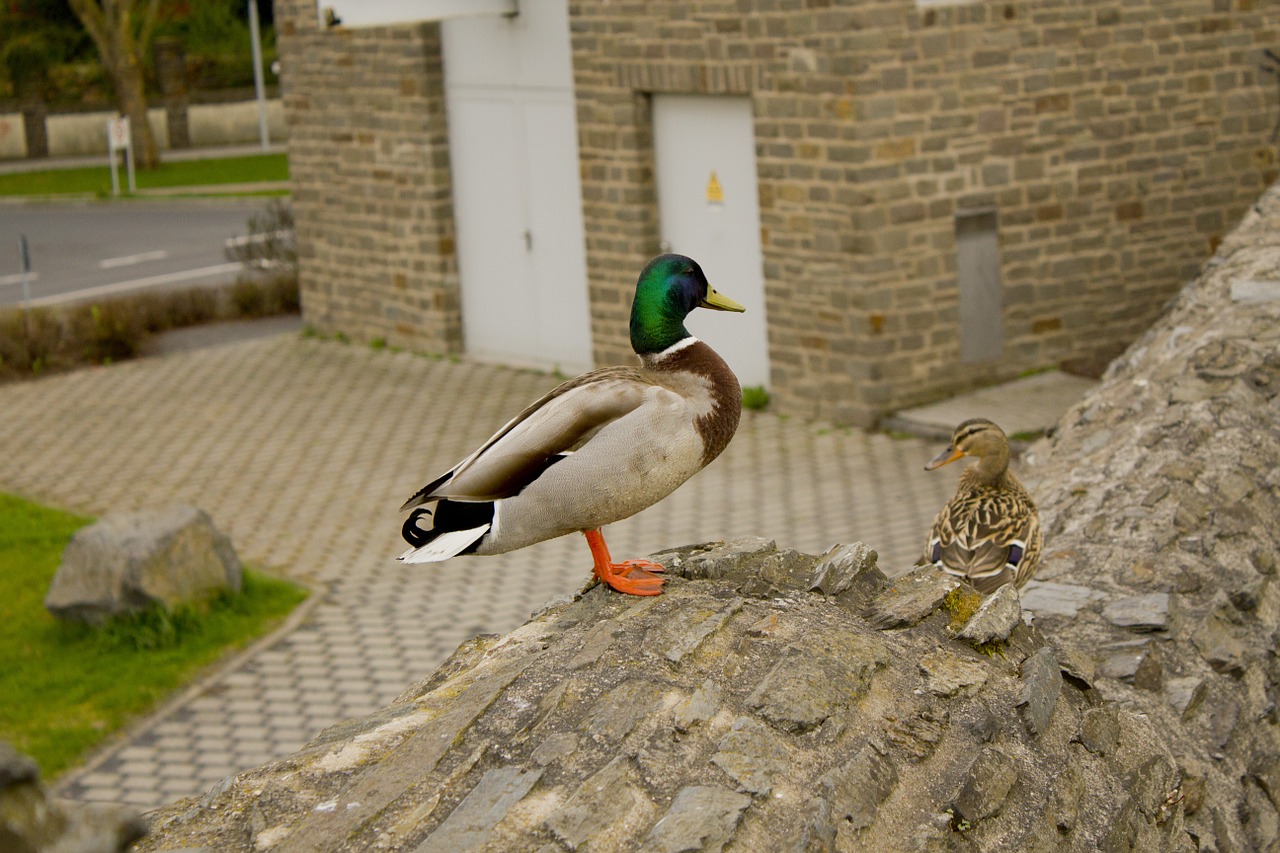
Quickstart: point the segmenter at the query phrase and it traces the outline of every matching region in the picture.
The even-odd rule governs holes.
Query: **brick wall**
[[[890,410],[1060,362],[1116,351],[1147,325],[1277,172],[1270,132],[1278,111],[1272,79],[1256,73],[1263,46],[1279,46],[1275,3],[1219,0],[984,2],[919,10],[908,0],[863,0],[857,3],[697,0],[690,2],[571,3],[590,274],[601,360],[619,361],[627,350],[621,315],[633,268],[658,248],[648,94],[657,92],[750,94],[755,114],[774,399],[787,411],[864,424]],[[954,228],[955,214],[990,208],[999,214],[1005,357],[998,363],[960,366]]]
[[[288,146],[298,240],[303,313],[307,323],[323,333],[342,333],[360,342],[383,338],[387,343],[421,351],[458,352],[461,348],[461,326],[438,25],[320,31],[314,1],[276,0],[275,10],[288,134]]]
[[[754,106],[773,393],[781,410],[867,426],[888,411],[1058,363],[1113,354],[1146,326],[1277,173],[1271,130],[1279,112],[1275,79],[1257,72],[1264,46],[1280,48],[1280,18],[1274,0],[1017,0],[917,9],[911,0],[617,0],[570,0],[594,351],[599,364],[630,362],[625,325],[636,270],[658,250],[659,229],[651,132],[651,93],[748,94]],[[434,351],[459,351],[461,339],[438,32],[432,25],[319,34],[311,2],[277,2],[306,318],[317,328]],[[956,214],[987,209],[998,213],[1005,357],[977,365],[960,364],[954,228]]]

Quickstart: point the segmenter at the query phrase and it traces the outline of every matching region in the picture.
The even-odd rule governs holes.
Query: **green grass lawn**
[[[198,187],[225,184],[283,181],[288,179],[288,163],[286,154],[264,154],[238,157],[166,162],[156,169],[135,172],[138,190],[176,187]],[[0,174],[0,196],[85,194],[109,197],[111,193],[110,171],[104,158],[103,166]],[[127,177],[122,166],[117,170],[122,191],[127,194]],[[262,194],[278,194],[277,190]]]
[[[289,583],[246,571],[243,595],[217,598],[206,606],[166,614],[156,610],[101,630],[59,623],[45,610],[42,601],[71,533],[91,520],[0,494],[0,738],[36,759],[46,780],[79,762],[90,749],[131,720],[147,712],[229,650],[238,648],[272,628],[307,596],[305,591]]]

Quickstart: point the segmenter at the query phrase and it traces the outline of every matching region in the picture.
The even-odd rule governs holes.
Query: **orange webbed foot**
[[[661,595],[664,579],[655,574],[664,571],[663,566],[648,560],[636,559],[613,563],[601,533],[597,530],[583,531],[592,552],[594,562],[593,572],[600,581],[613,589],[626,594],[637,595]]]

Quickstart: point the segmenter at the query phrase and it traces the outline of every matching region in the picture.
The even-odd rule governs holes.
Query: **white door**
[[[462,18],[443,22],[442,34],[464,342],[469,355],[480,359],[580,372],[591,367],[592,355],[576,128],[566,2],[525,3],[514,18]]]
[[[690,331],[707,342],[724,357],[745,387],[770,385],[754,130],[751,103],[747,97],[717,96],[654,95],[653,105],[657,176],[662,238],[671,251],[690,256],[701,265],[713,287],[747,307],[745,315],[710,311],[693,311],[686,324]]]

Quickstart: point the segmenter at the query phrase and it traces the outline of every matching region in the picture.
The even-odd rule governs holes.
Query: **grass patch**
[[[42,601],[71,534],[90,520],[0,493],[0,697],[0,737],[35,759],[48,780],[82,760],[87,751],[132,720],[148,712],[206,666],[272,628],[306,597],[305,591],[290,583],[245,571],[243,594],[219,596],[202,606],[191,606],[168,612],[158,609],[114,622],[102,629],[59,623],[45,609]]]
[[[153,170],[137,170],[136,181],[139,190],[283,181],[288,180],[289,175],[287,155],[280,153],[221,158],[166,162]],[[0,196],[91,195],[105,198],[111,195],[110,170],[104,160],[103,166],[23,172],[0,175]],[[123,195],[127,193],[127,178],[122,167],[118,170]]]
[[[770,394],[764,386],[750,386],[742,389],[742,408],[754,411],[762,411],[768,407],[770,400]]]

